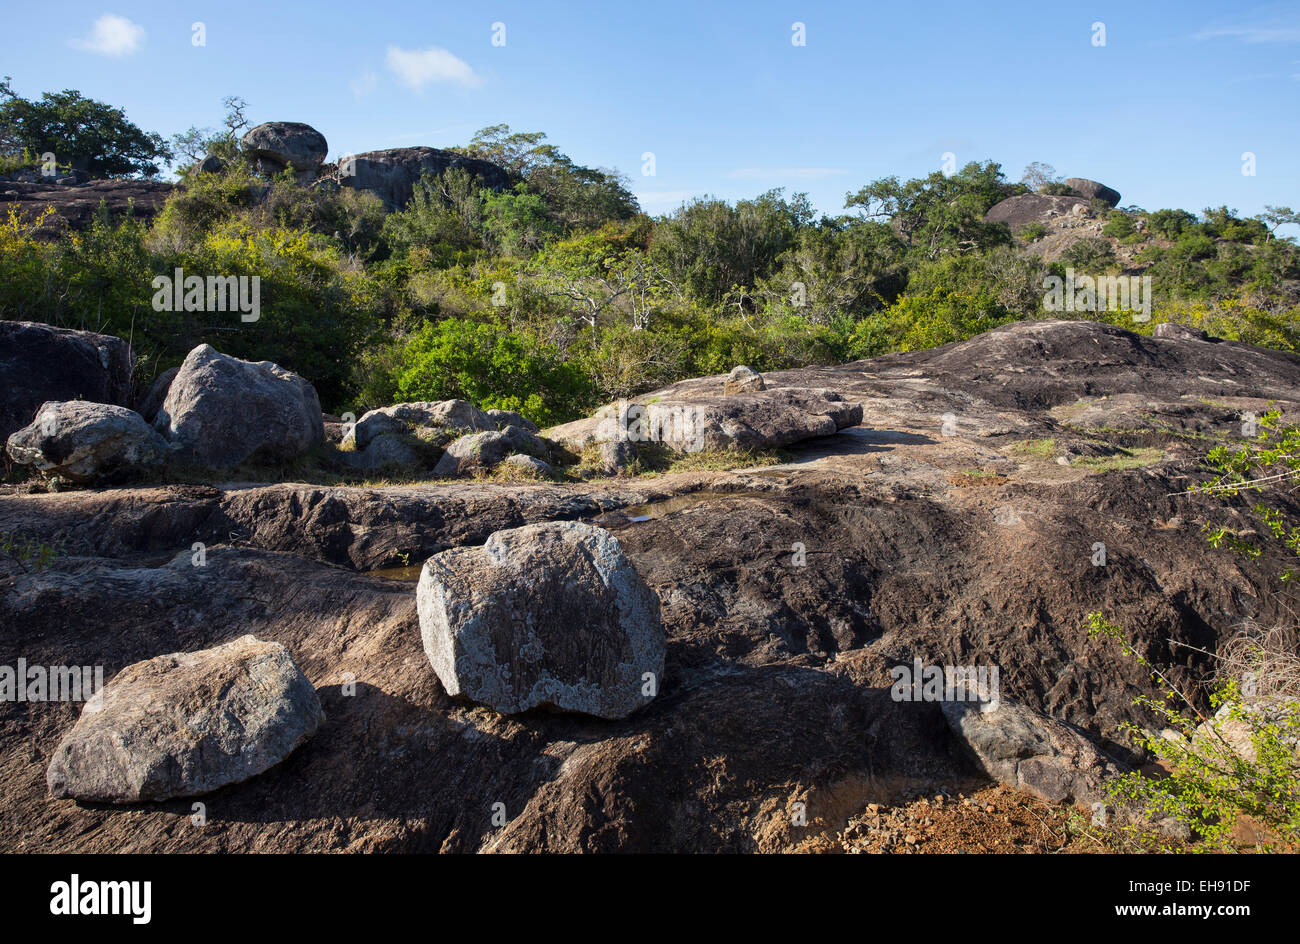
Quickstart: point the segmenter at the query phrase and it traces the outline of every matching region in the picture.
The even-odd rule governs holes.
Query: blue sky
[[[649,213],[665,212],[692,195],[708,193],[734,200],[780,186],[808,192],[821,212],[838,212],[847,193],[882,175],[919,176],[939,168],[946,151],[958,161],[995,159],[1014,180],[1032,160],[1052,164],[1062,176],[1088,176],[1121,190],[1124,204],[1192,209],[1225,203],[1249,216],[1269,204],[1300,207],[1300,1],[1263,4],[1180,2],[794,2],[452,3],[131,3],[61,3],[58,17],[39,4],[11,5],[5,16],[8,34],[31,40],[7,45],[1,71],[25,97],[67,87],[122,107],[135,123],[168,136],[192,125],[219,125],[224,95],[242,95],[253,119],[306,121],[327,136],[332,156],[386,146],[464,144],[479,127],[504,121],[516,130],[540,130],[579,163],[622,169]],[[1255,176],[1241,173],[1244,152],[1255,154]],[[655,176],[642,175],[643,153],[654,153]],[[207,45],[194,46],[192,25],[202,22]],[[793,44],[794,23],[803,23],[806,45]],[[1094,45],[1095,23],[1104,24],[1105,45]]]

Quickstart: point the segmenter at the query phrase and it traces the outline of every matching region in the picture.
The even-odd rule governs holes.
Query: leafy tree
[[[999,164],[971,162],[951,176],[937,171],[924,178],[900,182],[897,177],[882,178],[869,184],[847,198],[846,207],[858,207],[866,219],[888,219],[906,245],[932,261],[944,252],[978,250],[1009,241],[1010,235],[1004,225],[983,223],[983,217],[992,206],[1006,197],[1025,192],[1025,186],[1006,184]]]
[[[396,376],[398,394],[407,400],[467,399],[485,409],[495,408],[516,410],[543,426],[570,417],[590,404],[590,381],[572,365],[560,360],[555,351],[500,326],[457,319],[447,319],[434,323],[426,323],[407,343],[403,364]]]
[[[160,171],[158,161],[169,161],[174,154],[163,138],[155,133],[146,133],[128,120],[122,110],[85,97],[75,90],[44,94],[38,102],[24,99],[13,91],[7,76],[0,84],[0,146],[11,153],[26,148],[37,154],[54,153],[60,162],[67,162],[97,177],[157,176]]]
[[[1036,161],[1030,163],[1025,169],[1020,181],[1031,190],[1037,192],[1042,192],[1045,185],[1059,183],[1059,177],[1054,167],[1048,164]]]

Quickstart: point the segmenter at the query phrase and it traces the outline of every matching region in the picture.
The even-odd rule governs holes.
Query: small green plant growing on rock
[[[26,572],[39,572],[49,568],[53,562],[63,551],[63,540],[54,545],[24,535],[7,532],[0,532],[0,552],[12,559]]]
[[[1211,655],[1219,661],[1218,684],[1208,700],[1214,716],[1208,719],[1182,691],[1132,647],[1123,631],[1098,612],[1088,616],[1089,634],[1114,640],[1149,673],[1163,697],[1136,699],[1172,728],[1172,736],[1154,735],[1134,725],[1125,725],[1135,741],[1153,754],[1168,773],[1163,777],[1148,777],[1132,771],[1109,784],[1114,797],[1142,805],[1154,819],[1171,818],[1189,828],[1206,851],[1231,850],[1234,829],[1244,818],[1257,827],[1261,851],[1293,850],[1300,845],[1300,655],[1295,626],[1277,625],[1263,632],[1248,627]],[[1231,496],[1276,486],[1300,477],[1300,428],[1273,409],[1256,418],[1248,414],[1242,421],[1242,442],[1216,446],[1207,453],[1207,463],[1216,478],[1193,491],[1214,496]],[[1251,509],[1263,525],[1257,532],[1213,523],[1203,527],[1210,544],[1255,559],[1262,557],[1268,541],[1300,557],[1300,528],[1279,508],[1260,500]],[[1284,586],[1293,580],[1296,573],[1289,565],[1278,575]]]
[[[1122,725],[1136,744],[1149,751],[1168,775],[1150,776],[1133,770],[1110,781],[1106,788],[1117,804],[1146,810],[1147,822],[1124,827],[1145,845],[1165,850],[1166,842],[1148,823],[1173,819],[1200,840],[1197,851],[1231,851],[1234,831],[1244,817],[1263,830],[1257,848],[1274,852],[1300,844],[1300,759],[1296,758],[1300,734],[1300,703],[1285,699],[1269,701],[1267,711],[1248,700],[1257,693],[1256,672],[1246,671],[1243,681],[1225,677],[1208,701],[1217,711],[1212,719],[1129,643],[1124,631],[1097,612],[1088,617],[1088,633],[1118,642],[1123,652],[1149,671],[1162,697],[1139,696],[1134,703],[1150,710],[1171,729],[1156,735],[1131,722]],[[1261,650],[1259,666],[1268,664]],[[1234,727],[1241,736],[1227,733]]]

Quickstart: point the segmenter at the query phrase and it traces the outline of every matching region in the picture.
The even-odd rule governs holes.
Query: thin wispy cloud
[[[88,36],[70,41],[73,47],[97,54],[117,58],[126,57],[136,52],[143,46],[146,34],[144,28],[124,17],[107,13],[95,20]]]
[[[351,88],[354,98],[359,101],[364,97],[372,93],[377,87],[377,76],[374,72],[368,71],[353,79],[351,84]]]
[[[467,63],[447,50],[436,48],[417,50],[406,50],[396,46],[388,46],[386,64],[388,68],[401,83],[418,91],[433,83],[446,83],[457,84],[467,87],[476,87],[481,84],[481,79]]]
[[[726,175],[731,178],[748,180],[763,179],[818,180],[846,174],[847,170],[838,168],[812,167],[799,167],[795,168],[742,168],[733,171]]]
[[[1249,44],[1274,43],[1300,43],[1300,27],[1280,26],[1240,26],[1205,30],[1194,34],[1193,38],[1199,41],[1221,38],[1233,38]]]

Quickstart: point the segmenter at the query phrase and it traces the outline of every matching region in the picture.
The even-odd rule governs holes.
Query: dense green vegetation
[[[130,338],[142,359],[143,382],[203,340],[235,356],[276,361],[311,378],[328,410],[357,412],[401,399],[462,396],[484,405],[518,409],[543,424],[574,417],[601,403],[690,376],[724,371],[741,362],[760,370],[843,361],[963,339],[1009,321],[1057,315],[1043,311],[1043,278],[1070,265],[1094,275],[1120,272],[1112,240],[1136,248],[1141,271],[1153,277],[1155,311],[1150,323],[1135,323],[1126,311],[1092,315],[1144,332],[1164,319],[1197,324],[1220,336],[1300,351],[1297,299],[1300,249],[1275,231],[1296,216],[1284,208],[1247,220],[1222,207],[1197,216],[1180,210],[1105,209],[1107,237],[1078,242],[1058,262],[1044,263],[1029,247],[1042,231],[1018,232],[982,222],[987,209],[1008,196],[1028,191],[990,161],[914,180],[880,179],[847,196],[843,215],[817,217],[805,196],[776,190],[739,202],[700,198],[659,219],[643,215],[620,174],[577,164],[537,133],[514,133],[501,124],[481,131],[462,151],[506,167],[515,184],[502,192],[485,191],[460,170],[423,181],[407,209],[389,214],[368,194],[330,186],[301,187],[290,176],[262,179],[238,156],[237,134],[245,125],[242,100],[228,99],[232,111],[222,132],[194,128],[173,138],[172,147],[192,162],[212,151],[228,159],[221,174],[180,168],[181,187],[151,224],[101,217],[88,230],[53,241],[38,238],[34,221],[0,221],[0,316],[89,328]],[[188,273],[261,276],[261,318],[245,324],[235,314],[153,311],[151,279],[179,268]],[[1025,179],[1047,193],[1057,184],[1032,173]],[[24,147],[0,128],[11,158]]]

